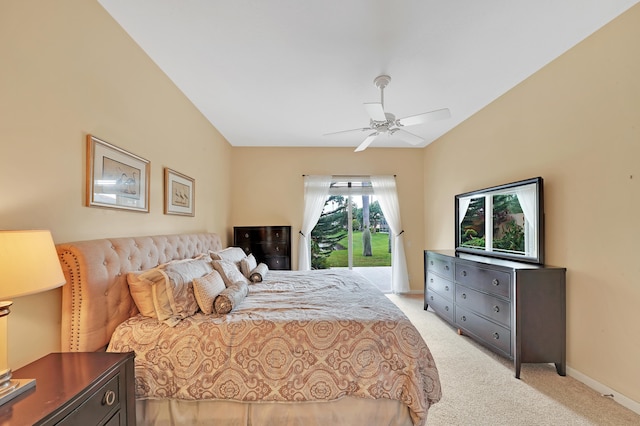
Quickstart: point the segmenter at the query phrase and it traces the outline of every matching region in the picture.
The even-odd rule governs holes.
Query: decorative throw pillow
[[[190,316],[196,313],[199,307],[193,289],[193,280],[204,276],[212,272],[213,268],[208,258],[204,258],[185,262],[170,264],[165,267],[164,272],[168,278],[165,289],[166,293],[166,298],[170,303],[171,318],[182,319]],[[157,300],[165,300],[162,294],[162,288],[157,286]],[[169,318],[160,318],[160,314],[158,318],[162,321]],[[163,306],[164,313],[167,306]]]
[[[235,263],[230,261],[220,260],[213,260],[212,263],[215,270],[219,272],[223,279],[227,288],[236,282],[240,281],[242,282],[249,283],[248,279],[241,273]]]
[[[219,314],[226,314],[230,312],[242,302],[248,293],[248,286],[246,282],[240,281],[228,287],[216,297],[214,304],[215,311]]]
[[[249,278],[251,274],[251,270],[252,271],[256,268],[257,264],[257,262],[253,254],[249,254],[244,258],[240,261],[240,270],[245,277]]]
[[[199,278],[195,278],[193,281],[193,288],[195,296],[199,306],[203,313],[208,314],[212,314],[214,311],[214,303],[215,299],[226,287],[221,275],[215,270],[208,274]]]
[[[251,272],[249,278],[251,282],[255,283],[262,282],[266,277],[268,270],[269,270],[267,265],[263,263],[261,263],[255,267]]]
[[[164,281],[167,279],[165,274],[158,268],[154,268],[150,270],[130,272],[127,275],[127,280],[129,287],[130,293],[140,313],[144,316],[154,318],[158,318],[154,301],[153,288],[155,284],[160,283],[164,286]]]
[[[224,249],[219,251],[210,251],[209,254],[212,260],[224,260],[234,262],[239,268],[240,261],[247,256],[246,255],[243,249],[239,247],[228,247]]]
[[[197,277],[201,277],[213,271],[209,256],[205,258],[197,259],[189,259],[185,261],[171,262],[143,272],[131,272],[126,275],[132,297],[141,314],[148,317],[155,318],[170,326],[174,326],[182,319],[192,315],[197,311],[199,307],[194,295],[192,280]]]

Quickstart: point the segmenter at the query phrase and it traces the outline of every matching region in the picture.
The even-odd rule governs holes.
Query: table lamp
[[[0,231],[0,405],[3,404],[35,386],[35,379],[12,379],[12,374],[8,361],[8,341],[7,324],[12,302],[7,299],[34,294],[55,288],[64,284],[65,280],[50,232],[45,230],[28,230],[26,231]]]

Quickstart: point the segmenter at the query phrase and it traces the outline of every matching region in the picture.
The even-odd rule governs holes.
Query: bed
[[[437,369],[427,346],[416,329],[401,311],[367,280],[349,271],[268,271],[262,282],[248,285],[248,294],[227,314],[205,314],[201,310],[172,322],[142,316],[132,297],[127,280],[128,274],[223,249],[217,234],[203,233],[106,239],[59,244],[57,248],[67,281],[62,294],[62,351],[135,351],[137,424],[222,424],[226,425],[287,424],[313,425],[344,424],[424,425],[429,407],[440,399],[441,390]]]

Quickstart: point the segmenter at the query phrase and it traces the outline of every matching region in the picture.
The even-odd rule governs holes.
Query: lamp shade
[[[60,264],[53,240],[50,232],[46,230],[28,230],[26,231],[0,231],[0,301],[16,297],[29,295],[59,287],[66,282]]]

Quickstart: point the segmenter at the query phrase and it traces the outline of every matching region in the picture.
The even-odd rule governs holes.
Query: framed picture
[[[165,188],[164,197],[165,201],[164,206],[164,214],[171,214],[189,216],[195,216],[195,182],[192,178],[165,167],[164,172],[164,184]]]
[[[149,185],[150,161],[133,154],[91,135],[87,135],[87,171],[86,194],[86,205],[90,206],[122,209],[141,212],[149,212]]]

